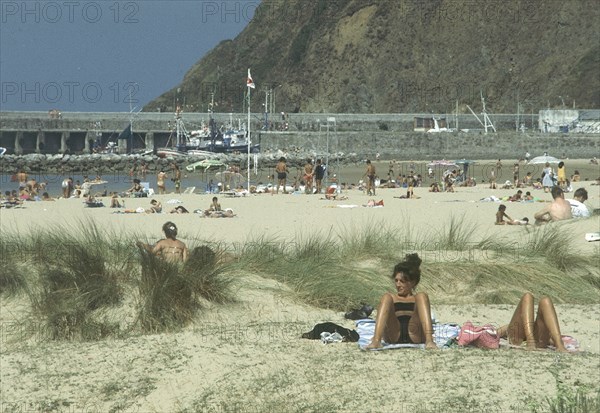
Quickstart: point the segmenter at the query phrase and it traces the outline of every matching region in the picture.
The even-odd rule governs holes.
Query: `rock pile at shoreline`
[[[247,153],[233,154],[214,153],[215,154],[188,156],[170,156],[163,158],[153,155],[133,154],[129,155],[107,154],[87,154],[83,155],[53,154],[7,155],[0,157],[0,173],[14,173],[21,169],[29,173],[41,171],[61,173],[82,171],[97,172],[107,171],[122,172],[128,172],[134,167],[139,167],[142,163],[146,163],[149,173],[168,167],[174,163],[182,168],[192,163],[208,159],[218,160],[227,165],[231,164],[246,165]],[[300,148],[295,148],[289,151],[270,151],[257,154],[259,164],[265,166],[274,166],[281,157],[286,157],[288,167],[303,166],[307,159],[314,159],[318,157],[325,159],[325,155],[307,151]],[[359,162],[364,158],[355,153],[347,154],[341,152],[330,155],[329,161],[347,164]],[[255,161],[251,160],[251,165]]]

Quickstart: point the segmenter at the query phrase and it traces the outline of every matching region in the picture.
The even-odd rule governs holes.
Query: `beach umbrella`
[[[458,166],[455,162],[442,159],[443,160],[435,160],[431,162],[427,165],[429,168],[434,168],[438,170],[439,171],[435,174],[439,176],[440,176],[439,170],[442,168],[446,168],[446,170],[449,170],[454,168],[458,168]]]
[[[476,161],[464,159],[459,159],[461,160],[455,160],[454,163],[458,165],[462,165],[463,167],[464,174],[466,179],[470,165],[474,164],[477,162]]]
[[[474,164],[477,162],[473,160],[461,159],[459,160],[455,160],[454,163],[458,165],[469,165]]]
[[[542,155],[544,156],[539,156],[532,159],[528,162],[528,165],[539,164],[543,164],[548,163],[553,164],[557,164],[560,162],[557,158],[547,155]]]

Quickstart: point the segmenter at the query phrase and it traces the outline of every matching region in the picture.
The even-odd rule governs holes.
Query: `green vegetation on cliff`
[[[600,108],[600,86],[599,65],[600,11],[595,0],[541,0],[519,1],[447,0],[426,1],[403,0],[264,0],[256,10],[254,18],[236,39],[222,42],[190,69],[180,85],[147,105],[146,110],[172,110],[178,97],[188,105],[187,110],[205,111],[211,94],[215,92],[216,112],[242,111],[246,71],[250,66],[257,88],[252,104],[253,111],[263,112],[264,90],[273,88],[278,111],[387,113],[394,112],[448,112],[454,110],[457,100],[464,112],[467,104],[479,109],[480,91],[485,94],[489,111],[511,113],[516,111],[518,100],[526,110],[561,106],[563,98],[566,105],[589,108]]]

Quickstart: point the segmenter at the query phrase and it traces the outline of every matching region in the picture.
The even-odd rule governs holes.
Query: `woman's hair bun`
[[[416,269],[418,269],[423,261],[421,259],[416,252],[411,254],[407,254],[405,257],[405,263]]]

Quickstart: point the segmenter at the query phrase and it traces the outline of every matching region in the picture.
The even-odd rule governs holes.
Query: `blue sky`
[[[0,0],[0,74],[1,92],[0,109],[4,111],[22,110],[33,111],[45,111],[56,108],[62,111],[129,111],[129,92],[132,92],[133,106],[140,108],[154,98],[180,83],[190,67],[222,40],[235,38],[250,21],[260,0],[121,1],[20,1]]]

